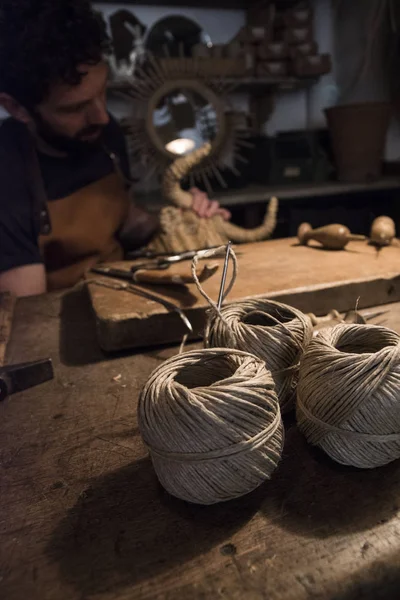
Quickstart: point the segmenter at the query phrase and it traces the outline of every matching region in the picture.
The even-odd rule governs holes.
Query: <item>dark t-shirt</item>
[[[0,127],[0,273],[21,266],[42,263],[38,245],[39,227],[34,215],[35,206],[32,191],[32,183],[29,179],[29,172],[26,166],[26,157],[23,150],[23,136],[28,135],[25,127],[13,119],[7,119]],[[49,202],[66,197],[112,173],[115,167],[109,153],[115,153],[125,178],[129,179],[129,165],[124,136],[115,120],[111,119],[103,134],[103,146],[97,146],[85,154],[60,158],[38,153],[40,167],[47,198]]]

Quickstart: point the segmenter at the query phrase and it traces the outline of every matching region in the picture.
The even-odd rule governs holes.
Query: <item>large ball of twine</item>
[[[239,349],[253,354],[264,361],[271,372],[274,380],[282,412],[285,412],[293,408],[298,377],[300,359],[305,349],[312,338],[313,331],[310,319],[300,311],[286,305],[266,299],[255,299],[232,304],[221,309],[220,313],[214,313],[209,322],[205,335],[207,347],[230,347]]]
[[[278,400],[271,375],[263,362],[251,355],[235,350],[212,349],[193,351],[179,355],[167,361],[153,373],[141,393],[138,411],[140,432],[149,450],[156,473],[163,487],[174,496],[193,503],[211,504],[236,498],[251,492],[271,476],[280,459],[283,445],[284,433]]]
[[[298,425],[310,443],[320,447],[332,458],[341,464],[364,468],[378,467],[400,458],[400,335],[383,327],[368,325],[340,325],[332,329],[321,332],[310,344],[302,359],[298,389],[297,413]]]

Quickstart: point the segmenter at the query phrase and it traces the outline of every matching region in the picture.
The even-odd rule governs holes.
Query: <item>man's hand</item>
[[[232,217],[229,211],[221,207],[217,201],[211,201],[208,197],[208,195],[197,188],[192,188],[190,191],[193,197],[193,203],[192,208],[195,213],[201,218],[211,218],[217,215],[221,216],[225,220],[227,221]]]

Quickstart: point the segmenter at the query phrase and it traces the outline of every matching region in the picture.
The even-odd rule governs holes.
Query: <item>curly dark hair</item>
[[[80,64],[98,64],[104,55],[110,53],[111,45],[104,21],[100,15],[93,10],[88,0],[0,0],[0,92],[6,92],[28,109],[32,109],[45,99],[52,84],[60,80],[72,85],[78,85],[84,76],[77,70]]]

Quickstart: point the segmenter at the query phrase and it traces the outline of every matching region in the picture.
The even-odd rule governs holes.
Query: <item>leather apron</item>
[[[39,236],[39,246],[46,270],[48,291],[73,286],[82,279],[86,271],[99,262],[116,261],[123,259],[123,250],[116,238],[116,234],[128,216],[130,202],[122,177],[116,172],[80,190],[68,197],[46,203],[48,216],[51,226],[51,233]]]
[[[119,260],[123,259],[123,248],[117,240],[116,235],[128,217],[131,205],[124,177],[116,155],[104,148],[109,155],[115,170],[109,175],[79,190],[70,196],[52,201],[48,201],[40,166],[35,140],[22,124],[18,139],[23,157],[32,200],[33,213],[38,233],[38,244],[45,267],[47,278],[47,287],[49,291],[73,286],[83,278],[86,271],[99,262]]]

